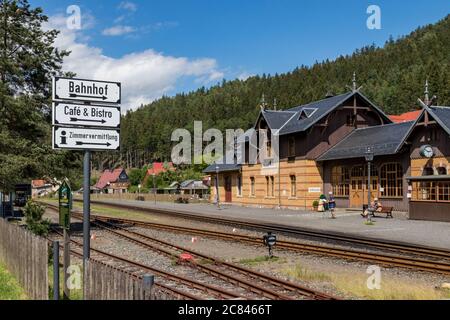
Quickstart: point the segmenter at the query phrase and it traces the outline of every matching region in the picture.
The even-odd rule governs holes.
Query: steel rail
[[[407,268],[418,269],[425,271],[437,272],[445,274],[450,274],[450,263],[431,261],[421,259],[402,257],[397,255],[376,253],[372,253],[358,250],[335,248],[327,246],[304,244],[292,242],[287,243],[277,242],[277,246],[287,249],[297,251],[302,251],[325,255],[329,255],[341,258],[362,260],[372,262],[376,262],[385,265],[393,265]],[[237,236],[233,235],[230,237],[225,237],[229,240],[237,240],[244,241],[256,245],[261,245],[261,240],[260,239],[248,236]],[[104,217],[100,219],[96,216],[93,218],[99,220],[104,223],[108,223]],[[128,230],[125,231],[141,236],[144,235]],[[187,249],[183,248],[179,250],[190,251]],[[162,241],[156,239],[152,240],[162,242]],[[217,232],[216,238],[220,236]],[[208,259],[205,255],[201,257]],[[194,254],[199,255],[198,253],[192,252]]]
[[[108,222],[102,221],[103,224],[108,224],[110,227],[120,229],[121,231],[149,241],[155,242],[163,246],[168,247],[180,252],[186,252],[198,257],[205,259],[213,263],[214,265],[223,266],[245,276],[251,277],[253,280],[257,280],[298,294],[316,299],[338,299],[338,298],[286,281],[249,269],[235,265],[207,255],[152,237],[114,225]],[[279,294],[241,278],[233,276],[211,267],[189,261],[189,263],[205,272],[215,276],[219,274],[221,278],[228,280],[253,292],[261,294],[267,298],[288,300],[292,298],[283,294]],[[117,231],[107,228],[109,231],[114,233],[147,248],[154,249],[167,255],[173,258],[178,258],[178,255],[162,248],[155,247],[147,242],[144,242]],[[92,223],[99,225],[96,221]]]
[[[153,273],[159,275],[163,278],[183,284],[195,289],[214,295],[216,297],[223,299],[227,299],[246,298],[218,287],[207,284],[202,283],[195,280],[190,279],[170,273],[169,272],[154,268],[144,264],[121,257],[112,254],[95,248],[91,248],[91,251],[115,260],[117,260],[125,263]],[[83,244],[75,240],[71,239],[71,243],[73,243],[79,247],[83,248]],[[57,234],[62,235],[59,231],[56,231]]]
[[[173,216],[194,220],[216,224],[222,224],[252,229],[262,231],[274,231],[297,236],[301,235],[328,240],[345,242],[362,245],[368,247],[372,247],[376,249],[388,249],[418,255],[426,255],[432,257],[444,259],[450,259],[450,251],[442,248],[436,248],[407,243],[371,238],[360,236],[351,236],[334,232],[326,232],[298,227],[292,227],[270,223],[260,223],[252,221],[240,219],[230,219],[221,217],[207,216],[199,214],[170,210],[150,208],[120,203],[115,203],[99,201],[90,201],[94,204],[108,207],[128,209],[139,212]],[[77,198],[73,201],[80,201]]]
[[[199,300],[199,297],[187,292],[184,292],[161,283],[155,283],[155,286],[161,290],[173,295],[178,295],[178,296],[188,300]],[[142,276],[133,273],[126,270],[93,258],[89,259],[93,261],[120,271],[125,273],[132,277],[137,279],[142,280]],[[83,254],[72,249],[71,248],[70,254],[79,258],[79,259],[83,259]],[[47,240],[50,246],[53,244],[53,240],[47,237]],[[63,244],[59,244],[60,249],[64,250]],[[56,233],[60,234],[59,232]]]
[[[348,259],[353,259],[377,263],[388,266],[394,266],[417,270],[446,274],[450,274],[450,265],[449,263],[413,258],[409,258],[391,254],[372,253],[359,250],[337,248],[321,245],[302,244],[294,242],[287,242],[279,241],[276,245],[284,249],[314,253]],[[228,235],[223,237],[232,240],[242,241],[254,244],[260,243],[260,239],[244,236]],[[112,218],[109,219],[137,224],[141,226],[154,226],[158,225],[158,228],[164,228],[162,224],[149,223],[145,222],[128,219]],[[424,255],[423,250],[415,250],[408,246],[406,252]],[[438,254],[441,259],[446,251],[438,249],[439,253],[433,250],[433,253]],[[214,232],[216,238],[221,236],[220,232]],[[96,216],[97,219],[107,219],[104,216],[100,217]],[[182,228],[178,227],[170,226],[169,229]],[[450,255],[445,255],[445,258],[449,258]],[[373,247],[377,244],[371,243]],[[117,206],[114,203],[112,207]],[[196,229],[191,228],[194,232]],[[111,205],[108,202],[107,206]]]

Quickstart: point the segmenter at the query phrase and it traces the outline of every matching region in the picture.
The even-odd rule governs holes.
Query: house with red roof
[[[150,177],[153,175],[155,175],[155,176],[161,173],[168,171],[174,171],[176,170],[172,162],[154,162],[151,168],[147,170],[144,180],[144,182]]]
[[[175,169],[172,162],[155,162],[152,164],[152,168],[148,169],[146,175],[146,176],[153,175],[153,174],[157,175],[163,172],[170,171],[174,171]]]
[[[44,196],[52,192],[56,191],[58,187],[57,185],[53,185],[51,182],[44,179],[37,179],[31,181],[32,191],[32,197],[35,198],[40,196]]]
[[[415,110],[417,111],[413,111],[401,114],[402,115],[389,115],[390,120],[391,120],[395,123],[400,123],[405,122],[412,121],[416,120],[419,116],[421,114],[422,110]]]
[[[105,170],[100,177],[98,181],[95,185],[95,188],[99,190],[99,192],[108,193],[126,193],[128,188],[130,185],[129,178],[124,168],[117,168],[113,170]]]

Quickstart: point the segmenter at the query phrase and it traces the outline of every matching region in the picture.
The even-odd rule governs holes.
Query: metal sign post
[[[70,265],[70,220],[72,204],[72,191],[68,182],[66,178],[62,184],[59,189],[59,215],[60,225],[62,226],[64,235],[63,267],[63,271],[64,275],[63,279],[63,296],[65,300],[70,298],[70,291],[67,285],[67,281],[70,276],[67,271]]]
[[[53,126],[52,143],[53,149],[84,150],[83,173],[83,270],[86,280],[86,263],[90,256],[90,200],[91,150],[118,150],[120,146],[120,123],[121,83],[116,82],[59,77],[53,77],[53,107],[52,122]]]

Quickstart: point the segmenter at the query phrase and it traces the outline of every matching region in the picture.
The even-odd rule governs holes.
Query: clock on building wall
[[[428,145],[422,145],[420,148],[420,154],[422,157],[431,158],[434,156],[434,152],[432,146]]]

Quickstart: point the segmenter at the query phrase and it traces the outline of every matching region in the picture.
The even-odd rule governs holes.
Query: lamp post
[[[219,187],[219,167],[216,163],[215,167],[216,173],[216,186],[217,202],[217,206],[220,211],[220,204]]]
[[[370,223],[371,219],[370,207],[371,197],[371,162],[373,161],[374,155],[370,147],[368,147],[366,152],[365,154],[365,158],[368,164],[368,205],[367,209],[368,211],[367,219]]]
[[[156,193],[155,178],[155,173],[152,174],[153,184],[154,199],[154,203],[156,206]]]

